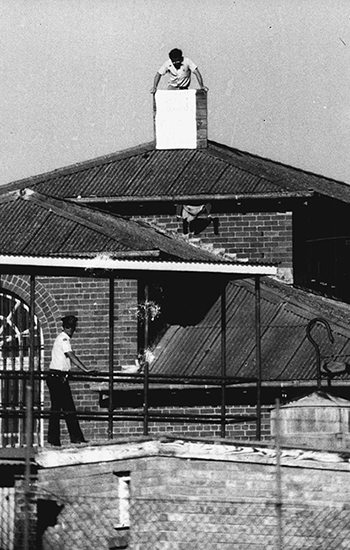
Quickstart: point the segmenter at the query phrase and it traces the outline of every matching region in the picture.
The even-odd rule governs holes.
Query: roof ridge
[[[270,295],[274,296],[279,295],[284,301],[285,307],[293,307],[299,309],[303,316],[312,318],[316,317],[325,316],[324,309],[331,310],[330,314],[332,318],[329,323],[336,323],[338,331],[344,331],[349,335],[349,328],[348,324],[344,319],[346,312],[343,313],[343,309],[350,309],[350,305],[342,302],[335,301],[307,290],[277,280],[272,276],[266,276],[261,279],[261,287],[264,287],[264,293],[268,295],[267,300]],[[242,280],[232,282],[239,285],[247,287],[248,286],[253,287],[253,282],[248,279]],[[302,297],[312,301],[311,305],[309,301],[302,300]],[[305,312],[309,312],[308,316]]]
[[[240,159],[235,158],[235,159],[230,158],[228,150],[224,152],[220,150],[220,144],[215,144],[214,148],[208,153],[223,162],[227,162],[231,166],[237,167],[238,164],[240,169],[247,173],[255,175],[261,179],[269,181],[269,183],[274,185],[280,191],[281,186],[277,182],[283,182],[283,178],[274,179],[273,177],[268,177],[268,168],[259,166],[259,168],[251,166],[247,167],[244,162],[244,158]],[[240,154],[245,155],[250,157],[253,156],[249,153],[247,153],[232,148],[230,152],[240,155]],[[263,175],[261,172],[261,167],[265,172]],[[288,187],[285,191],[288,192]]]
[[[208,141],[208,145],[210,145],[214,148],[225,150],[234,153],[248,156],[259,161],[272,163],[275,165],[291,170],[311,176],[339,184],[349,187],[349,184],[344,181],[333,178],[302,168],[296,167],[292,165],[280,161],[265,157],[259,155],[245,150],[241,150],[227,145],[216,142],[212,140]]]
[[[12,191],[8,191],[2,195],[0,193],[0,204],[3,204],[7,202],[11,202],[18,199],[21,195],[21,192],[18,190],[14,190]]]

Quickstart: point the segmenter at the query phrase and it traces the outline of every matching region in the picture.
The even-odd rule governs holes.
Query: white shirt
[[[159,74],[163,76],[167,73],[169,73],[169,80],[168,84],[169,88],[183,88],[187,89],[190,84],[191,80],[191,74],[198,66],[188,58],[184,57],[181,65],[179,69],[176,69],[171,60],[169,58],[158,71]]]
[[[61,371],[66,372],[71,369],[71,363],[69,358],[65,354],[72,351],[70,340],[70,338],[64,331],[57,336],[53,345],[50,364],[49,368],[52,369]]]

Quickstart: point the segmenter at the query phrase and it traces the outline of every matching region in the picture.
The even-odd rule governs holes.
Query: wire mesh
[[[230,549],[241,550],[255,549],[264,550],[321,550],[350,549],[350,521],[347,507],[297,504],[283,504],[279,510],[276,502],[249,500],[212,500],[208,498],[130,499],[124,524],[120,524],[120,509],[123,504],[120,499],[111,498],[107,495],[96,497],[79,497],[66,500],[52,494],[49,499],[37,499],[36,535],[35,548],[41,550],[89,550],[93,549],[168,550],[226,550]],[[14,498],[11,492],[1,490],[1,550],[19,550],[23,547],[15,543],[16,518],[14,512]],[[279,511],[283,519],[279,523]]]
[[[282,524],[279,523],[276,503],[249,501],[206,501],[202,503],[188,501],[137,501],[132,505],[130,539],[130,549],[135,550],[199,550],[204,548],[208,550],[227,550],[232,548],[239,550],[257,549],[262,550],[321,550],[350,549],[350,523],[347,510],[324,506],[282,505]]]
[[[38,534],[38,548],[45,550],[79,550],[113,548],[113,539],[115,528],[115,521],[110,503],[110,499],[107,497],[104,499],[99,498],[98,501],[88,498],[77,498],[74,502],[62,501],[55,502],[51,504],[49,514],[47,513],[48,509],[46,508],[44,516],[42,515],[39,521],[41,527]],[[43,506],[47,508],[47,501]]]
[[[15,519],[15,487],[0,487],[0,549],[5,550],[14,550]]]

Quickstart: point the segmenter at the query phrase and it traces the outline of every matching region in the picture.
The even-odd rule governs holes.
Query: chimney
[[[187,89],[189,90],[158,90],[154,95],[154,125],[156,149],[194,149],[207,147],[207,93],[203,90]]]

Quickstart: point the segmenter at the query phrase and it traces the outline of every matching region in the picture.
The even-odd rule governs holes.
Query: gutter
[[[207,262],[140,260],[135,259],[131,260],[127,259],[113,259],[108,256],[100,255],[90,259],[82,258],[46,257],[0,255],[0,266],[22,267],[38,268],[42,267],[46,268],[83,269],[85,270],[94,269],[128,271],[156,271],[198,273],[214,273],[251,276],[258,275],[260,276],[277,275],[277,267],[270,265],[250,265],[247,263],[215,262],[211,263]]]
[[[198,201],[231,200],[236,201],[257,199],[255,200],[270,199],[277,200],[299,198],[311,198],[314,194],[314,190],[299,192],[273,193],[247,194],[212,194],[190,195],[164,195],[144,196],[140,195],[124,196],[98,196],[82,197],[65,197],[65,200],[78,203],[110,203],[143,202],[172,202],[187,203],[193,201]]]

